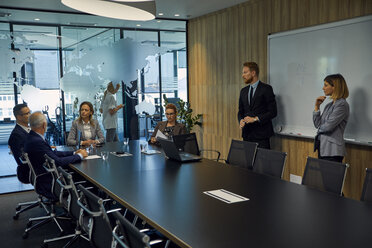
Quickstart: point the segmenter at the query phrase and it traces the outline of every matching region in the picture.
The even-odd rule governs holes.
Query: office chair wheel
[[[27,239],[28,237],[28,232],[24,232],[22,236],[23,239]]]
[[[14,220],[17,220],[19,218],[19,214],[15,214],[13,217]]]
[[[16,211],[19,211],[21,208],[21,206],[17,206],[16,209]]]
[[[26,225],[27,229],[28,228],[32,226],[32,221],[29,221]]]

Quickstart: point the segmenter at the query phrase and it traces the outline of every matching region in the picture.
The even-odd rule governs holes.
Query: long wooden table
[[[251,171],[204,159],[200,162],[188,163],[181,163],[165,159],[163,154],[146,155],[139,152],[139,141],[130,141],[130,145],[126,147],[119,143],[109,143],[97,150],[98,155],[101,150],[131,152],[133,156],[119,158],[110,154],[106,164],[102,159],[88,160],[70,166],[72,168],[116,200],[140,216],[181,247],[271,247],[368,247],[372,247],[372,205],[322,192],[300,185],[258,174]],[[228,204],[202,193],[214,189],[224,189],[248,198],[251,200],[238,203]]]

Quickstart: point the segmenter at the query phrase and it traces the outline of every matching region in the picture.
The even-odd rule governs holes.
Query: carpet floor
[[[28,238],[24,239],[22,237],[25,228],[29,218],[41,216],[45,215],[45,211],[41,208],[37,207],[20,214],[18,219],[14,221],[13,217],[15,213],[15,209],[18,203],[21,202],[33,201],[37,199],[36,193],[32,191],[23,192],[0,195],[0,247],[5,248],[20,248],[41,247],[43,240],[56,237],[59,235],[59,230],[54,222],[50,222],[40,227],[29,232]],[[62,221],[61,224],[66,234],[74,233],[74,228],[69,221]],[[91,248],[92,246],[86,240],[79,239],[72,247],[86,248],[85,247]],[[68,239],[47,244],[49,248],[62,247],[70,240]]]

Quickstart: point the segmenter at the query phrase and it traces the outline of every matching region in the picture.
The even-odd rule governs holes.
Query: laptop
[[[202,159],[201,157],[190,153],[184,152],[180,152],[177,148],[175,144],[172,140],[168,140],[159,138],[158,139],[165,154],[169,159],[171,159],[182,162],[188,162],[199,161]]]

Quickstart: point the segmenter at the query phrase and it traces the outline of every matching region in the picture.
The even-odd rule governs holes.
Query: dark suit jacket
[[[173,135],[177,135],[184,134],[187,132],[185,125],[184,125],[180,123],[176,122],[175,126],[174,127]],[[158,122],[151,137],[155,137],[158,130],[159,130],[164,133],[165,127],[166,129],[167,121],[161,121],[159,122]]]
[[[174,127],[173,136],[182,134],[186,134],[187,132],[187,130],[184,124],[183,124],[176,122],[175,126]],[[164,133],[165,127],[166,129],[167,121],[161,121],[159,122],[158,122],[151,137],[155,137],[158,131],[159,130]],[[160,144],[158,141],[154,144],[160,146]],[[149,143],[151,140],[150,138]]]
[[[13,155],[18,165],[17,168],[17,176],[19,180],[23,183],[30,183],[29,178],[29,167],[20,161],[20,157],[24,148],[24,144],[26,140],[28,134],[22,127],[17,124],[16,125],[11,133],[11,134],[8,141],[8,145],[9,145]]]
[[[80,155],[75,155],[70,151],[65,152],[53,151],[49,145],[40,135],[31,130],[24,145],[24,150],[28,155],[31,163],[35,171],[36,175],[44,174],[46,171],[43,165],[45,161],[44,155],[46,154],[55,161],[57,166],[67,167],[71,163],[81,161]],[[37,192],[49,198],[54,198],[51,193],[52,185],[52,176],[49,174],[47,174],[38,178]]]
[[[259,121],[249,124],[245,125],[242,131],[242,136],[244,140],[256,140],[267,139],[271,137],[274,133],[273,131],[272,120],[277,114],[277,107],[275,97],[273,90],[271,86],[260,81],[259,81],[250,106],[248,102],[248,98],[249,86],[245,87],[241,90],[239,100],[239,105],[238,120],[240,123],[240,120],[247,116],[255,117],[256,115],[259,119]]]

